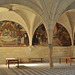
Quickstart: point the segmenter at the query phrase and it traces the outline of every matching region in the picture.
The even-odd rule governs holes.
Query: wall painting
[[[0,47],[17,47],[18,46],[19,47],[24,46],[28,46],[29,45],[29,41],[28,36],[24,28],[19,24],[15,22],[11,21],[5,21],[7,20],[4,21],[0,21]]]
[[[71,40],[70,36],[68,32],[61,24],[57,23],[55,26],[53,34],[53,45],[56,46],[70,46],[71,44]],[[48,43],[48,39],[47,35],[46,30],[43,24],[39,26],[36,30],[33,37],[33,42],[32,40],[33,43],[31,44],[36,45],[40,45],[45,46],[46,45],[47,47]]]

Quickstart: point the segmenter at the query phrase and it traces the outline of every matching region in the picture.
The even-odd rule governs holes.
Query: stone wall
[[[74,45],[73,56],[74,58],[75,56],[75,47]]]
[[[0,64],[4,64],[6,62],[5,59],[8,58],[12,58],[16,57],[19,58],[23,58],[22,61],[25,62],[29,62],[28,58],[33,57],[37,57],[35,58],[42,57],[44,58],[44,62],[48,62],[49,60],[49,48],[45,46],[35,46],[33,47],[0,47]],[[71,47],[54,47],[53,50],[53,60],[54,62],[58,62],[58,57],[61,56],[72,56],[75,52],[73,53],[72,54],[73,50],[72,52]]]
[[[53,61],[55,62],[59,62],[59,57],[61,56],[65,56],[72,57],[73,55],[73,51],[71,47],[54,47],[53,50]],[[65,61],[63,58],[62,61]]]

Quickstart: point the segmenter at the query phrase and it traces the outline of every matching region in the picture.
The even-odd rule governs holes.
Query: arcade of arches
[[[58,57],[61,56],[75,56],[75,25],[74,27],[75,21],[75,0],[40,0],[0,0],[0,64],[5,63],[5,58],[11,57],[12,58],[22,58],[22,62],[27,62],[29,61],[28,58],[34,58],[32,57],[39,58],[44,58],[43,62],[48,62],[50,63],[50,67],[53,67],[53,62],[58,62]]]

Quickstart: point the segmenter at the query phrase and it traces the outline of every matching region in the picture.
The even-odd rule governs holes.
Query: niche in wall
[[[4,20],[6,21],[0,21],[0,47],[17,47],[18,46],[19,47],[24,46],[28,46],[29,45],[29,41],[28,36],[24,28],[19,24],[15,22],[11,21],[10,21]]]

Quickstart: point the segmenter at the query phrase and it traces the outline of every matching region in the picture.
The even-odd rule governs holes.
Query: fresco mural
[[[35,45],[45,45],[43,46],[48,45],[47,35],[44,25],[43,24],[39,26],[36,30],[34,34],[32,44]]]
[[[75,47],[75,32],[74,34],[74,42],[73,43]]]
[[[56,24],[54,29],[53,38],[53,42],[54,46],[70,46],[71,44],[71,40],[70,36],[68,32],[61,24],[57,23]]]
[[[61,24],[57,23],[55,26],[53,34],[53,45],[56,46],[70,46],[71,44],[71,39],[68,32]],[[44,25],[43,24],[39,26],[36,30],[34,34],[32,44],[35,45],[43,45],[41,46],[45,45],[44,46],[46,45],[47,47],[48,43],[48,39],[46,31]]]
[[[24,28],[19,24],[15,22],[11,21],[0,21],[0,47],[4,46],[8,47],[19,46],[28,46],[29,45],[29,41],[28,36]]]

